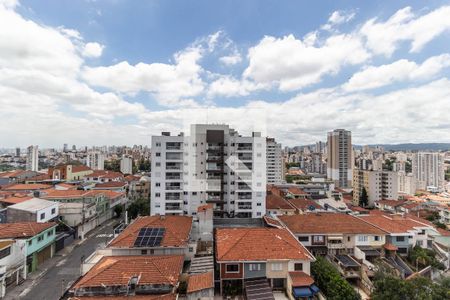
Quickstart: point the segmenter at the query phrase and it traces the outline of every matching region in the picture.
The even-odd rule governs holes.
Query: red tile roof
[[[95,186],[95,188],[119,188],[123,187],[127,185],[127,183],[125,182],[109,181],[110,182],[101,183],[97,183]]]
[[[136,275],[140,275],[138,285],[162,284],[175,286],[178,282],[182,270],[184,259],[184,255],[174,255],[170,256],[110,256],[104,257],[84,276],[75,284],[74,289],[89,287],[106,286],[119,286],[128,285],[130,278]]]
[[[294,207],[290,204],[282,197],[278,195],[274,194],[267,194],[266,199],[266,209],[271,210],[269,209],[276,210],[280,209],[289,210],[294,210]]]
[[[51,185],[43,184],[15,184],[2,188],[7,191],[10,190],[38,190],[47,189],[52,187]]]
[[[92,173],[84,177],[89,178],[95,177],[112,179],[119,178],[124,178],[124,175],[120,172],[111,171],[105,170],[97,170]]]
[[[69,300],[173,300],[177,299],[177,295],[172,293],[171,294],[167,294],[159,295],[155,294],[147,295],[135,295],[129,296],[125,295],[115,296],[93,296],[73,297],[69,297]]]
[[[309,286],[313,284],[314,283],[314,279],[310,276],[304,272],[300,271],[292,271],[294,272],[289,272],[289,276],[290,276],[292,282],[292,286],[295,287]]]
[[[111,247],[126,247],[128,248],[133,247],[134,243],[141,228],[145,227],[156,228],[165,228],[164,236],[161,242],[161,247],[186,247],[188,242],[192,224],[192,217],[188,216],[161,216],[158,215],[154,216],[139,217],[132,223],[118,236],[108,245]]]
[[[368,215],[362,215],[358,217],[362,220],[379,228],[389,233],[405,233],[418,227],[426,227],[430,225],[418,222],[408,217],[403,217],[400,215],[371,214],[370,214]]]
[[[213,209],[213,204],[204,204],[206,205],[202,205],[197,208],[197,212],[207,211],[209,209]]]
[[[0,238],[25,238],[32,237],[44,231],[49,228],[56,226],[57,224],[53,222],[42,223],[32,222],[19,222],[17,223],[6,223],[0,224]]]
[[[353,234],[384,234],[384,232],[376,227],[369,224],[353,216],[340,213],[307,213],[309,214],[295,215],[288,216],[286,215],[278,217],[294,234],[302,233],[307,234]]]
[[[263,216],[263,219],[268,226],[270,226],[278,228],[282,228],[283,226],[279,221],[271,217],[267,216]]]
[[[267,228],[220,228],[216,230],[216,256],[218,261],[264,261],[272,259],[288,259],[311,260],[312,258],[308,251],[304,247],[287,229]]]
[[[381,200],[377,202],[380,205],[384,205],[394,207],[402,206],[407,201],[401,200],[389,200],[385,199],[387,200]]]
[[[290,187],[288,188],[288,192],[294,195],[309,195],[306,192],[299,188],[294,186],[295,187]]]
[[[214,276],[212,271],[200,274],[189,275],[188,280],[187,294],[188,293],[190,293],[206,289],[214,288]]]
[[[390,243],[387,243],[382,246],[387,250],[392,251],[397,251],[398,249],[398,247]]]
[[[11,196],[13,197],[9,197],[2,199],[0,199],[0,202],[11,204],[17,204],[31,199],[34,197],[26,196]]]
[[[72,168],[72,173],[84,172],[88,171],[92,171],[92,169],[84,165],[73,165]]]
[[[310,207],[314,207],[316,209],[322,209],[322,207],[316,202],[312,200],[308,199],[294,198],[295,199],[290,199],[288,200],[292,206],[293,205],[296,208],[300,210],[305,211],[309,210]]]

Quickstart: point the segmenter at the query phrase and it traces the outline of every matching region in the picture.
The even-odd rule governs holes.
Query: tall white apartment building
[[[182,134],[173,137],[167,132],[163,132],[161,136],[152,136],[152,148],[151,199],[150,203],[151,215],[159,214],[196,215],[198,206],[212,204],[215,217],[228,217],[257,218],[265,215],[266,177],[266,138],[262,137],[260,133],[255,132],[250,136],[242,136],[227,125],[209,125],[198,124],[191,125],[189,137]]]
[[[102,152],[98,151],[92,151],[87,154],[86,163],[87,166],[94,170],[104,170],[104,166],[105,156]]]
[[[132,174],[132,159],[130,156],[124,155],[123,155],[120,162],[120,172],[124,174]]]
[[[327,147],[327,177],[334,182],[336,187],[345,188],[351,188],[352,182],[353,160],[352,142],[351,137],[351,132],[343,129],[337,129],[331,132],[328,132]]]
[[[408,174],[404,171],[399,171],[398,174],[398,189],[400,193],[402,193],[410,195],[414,195],[416,190],[416,184],[413,176],[412,173],[408,173]]]
[[[360,196],[362,192],[363,188],[365,188],[368,196],[369,206],[373,206],[375,201],[384,200],[398,200],[399,183],[398,176],[398,172],[388,171],[379,171],[359,170],[355,169],[353,173],[353,204],[358,205]]]
[[[26,166],[26,170],[34,171],[38,171],[39,155],[38,147],[37,145],[35,146],[32,145],[27,148]]]
[[[283,170],[282,163],[283,165],[282,152],[282,148],[281,144],[276,142],[274,138],[266,138],[266,154],[267,158],[266,165],[267,184],[281,184],[283,180],[283,173],[282,175]]]
[[[440,190],[444,189],[445,182],[444,159],[443,154],[435,152],[417,152],[419,153],[414,153],[412,161],[412,172],[416,182],[416,189],[426,190],[428,188],[432,188]]]

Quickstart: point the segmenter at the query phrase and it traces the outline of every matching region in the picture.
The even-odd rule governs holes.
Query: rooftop
[[[270,228],[220,228],[216,230],[216,257],[218,261],[264,261],[272,259],[288,259],[313,260],[312,256],[296,238],[286,229]]]
[[[48,207],[52,207],[56,204],[57,206],[57,203],[50,201],[42,199],[37,198],[33,198],[26,201],[20,202],[20,203],[9,206],[8,209],[15,209],[33,212],[44,209]]]
[[[32,237],[44,231],[49,228],[56,226],[57,224],[53,222],[42,223],[32,222],[19,222],[17,223],[6,223],[0,224],[0,238],[25,238]]]
[[[22,195],[24,196],[15,196],[9,197],[2,199],[0,199],[0,202],[11,204],[16,204],[32,199],[32,197],[30,196],[26,196]]]
[[[157,215],[153,216],[149,216],[139,217],[124,230],[121,234],[111,241],[109,245],[111,247],[133,247],[139,232],[143,228],[165,228],[165,232],[160,245],[162,247],[183,247],[187,246],[191,230],[192,222],[192,217],[186,216],[162,216]]]
[[[267,194],[266,199],[266,209],[287,209],[294,210],[294,207],[293,207],[282,197],[278,195],[274,194]]]
[[[184,260],[183,255],[174,255],[172,256],[110,256],[104,257],[83,277],[75,284],[74,289],[103,286],[119,286],[128,285],[131,277],[139,273],[139,281],[136,285],[148,285],[152,284],[177,285],[182,269]]]
[[[286,216],[286,215],[278,217],[293,233],[297,234],[301,233],[308,234],[320,233],[321,234],[385,234],[382,230],[363,221],[351,215],[339,213],[309,213],[307,214]]]
[[[38,190],[47,189],[51,188],[51,185],[43,184],[14,184],[4,187],[3,189],[7,191],[8,190]]]
[[[213,288],[214,288],[214,276],[212,271],[200,274],[189,275],[188,280],[187,294],[188,293],[190,293],[206,289]]]
[[[296,208],[303,211],[309,210],[322,209],[322,206],[320,205],[316,202],[312,200],[308,199],[295,198],[293,199],[289,199],[290,204],[291,204]]]
[[[304,272],[300,271],[292,271],[288,273],[292,281],[292,286],[294,287],[309,286],[313,284],[314,283],[314,279],[310,276]]]
[[[177,299],[177,298],[176,294],[170,293],[172,294],[168,294],[158,295],[157,294],[151,295],[137,295],[129,296],[125,295],[113,296],[92,296],[74,297],[70,297],[69,300],[173,300]]]
[[[360,219],[381,229],[389,233],[405,233],[409,231],[417,229],[417,228],[430,227],[430,225],[412,219],[408,217],[404,217],[400,215],[373,214],[372,214],[367,215],[363,215],[359,216]]]

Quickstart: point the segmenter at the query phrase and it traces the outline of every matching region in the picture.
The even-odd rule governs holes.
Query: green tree
[[[120,218],[122,214],[123,210],[123,206],[121,205],[116,205],[114,208],[114,213],[116,218]]]
[[[138,199],[131,203],[127,210],[129,218],[134,219],[138,216],[145,216],[150,214],[150,203],[148,199],[142,198],[138,198]]]
[[[359,200],[359,206],[363,207],[367,207],[369,203],[367,191],[364,186],[363,188],[360,195]]]
[[[112,159],[104,162],[104,169],[110,171],[120,172],[120,160],[116,159]]]
[[[361,299],[359,295],[352,287],[340,274],[336,268],[328,261],[322,257],[317,257],[315,262],[312,263],[311,268],[311,272],[318,286],[328,299],[337,300],[354,300]]]

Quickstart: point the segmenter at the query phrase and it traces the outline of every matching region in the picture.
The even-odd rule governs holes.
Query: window
[[[191,252],[193,252],[193,247],[189,247],[189,252],[193,253]]]
[[[147,250],[141,250],[141,254],[144,255],[148,254],[147,253]]]
[[[283,268],[282,263],[272,263],[271,268],[272,271],[282,271]]]
[[[155,197],[160,197],[160,193],[155,193]]]
[[[376,241],[380,241],[380,236],[374,236],[374,240]]]
[[[261,271],[261,264],[249,264],[249,271]]]
[[[358,237],[358,242],[367,242],[368,240],[368,236],[360,235]]]
[[[158,141],[155,145],[156,147],[160,147],[161,145],[160,141],[159,143]]]
[[[226,267],[226,272],[229,273],[238,273],[239,271],[239,265],[237,264],[227,264]]]
[[[49,237],[53,234],[53,230],[52,230],[48,232],[47,233],[48,238]]]
[[[161,163],[160,162],[156,162],[155,165],[156,167],[160,167],[161,165]]]
[[[257,203],[257,206],[261,206],[261,203]]]
[[[303,271],[303,264],[301,263],[295,263],[294,266],[294,270],[297,271]]]
[[[156,157],[160,157],[161,155],[161,153],[159,152],[157,152],[155,153]]]
[[[38,237],[38,242],[42,241],[43,240],[43,236],[41,235],[39,236]]]
[[[257,214],[257,216],[261,216],[261,212],[257,212],[256,216]]]
[[[32,240],[29,240],[28,242],[28,246],[31,246],[32,244]]]
[[[396,239],[397,242],[404,242],[405,241],[405,237],[403,236],[397,236]]]
[[[11,251],[11,247],[7,247],[7,248],[0,250],[0,259],[1,259],[10,255]]]
[[[56,209],[54,208],[52,208],[51,213],[51,214],[55,214],[56,213]]]
[[[41,213],[40,216],[40,220],[44,219],[45,217],[45,213]]]
[[[307,236],[299,236],[298,239],[300,242],[309,242],[309,237]]]
[[[316,244],[322,244],[326,241],[324,241],[324,236],[313,236],[313,243]]]

